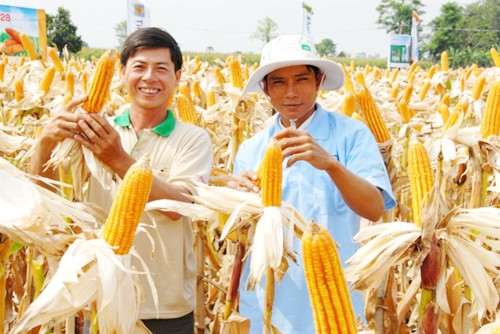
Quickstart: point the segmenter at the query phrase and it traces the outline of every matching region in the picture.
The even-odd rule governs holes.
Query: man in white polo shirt
[[[191,193],[190,180],[207,181],[211,173],[213,158],[213,148],[208,134],[201,128],[176,120],[172,111],[167,109],[169,100],[179,83],[182,71],[182,55],[178,45],[171,35],[159,28],[143,28],[130,35],[125,42],[120,58],[122,66],[123,82],[131,99],[130,104],[116,117],[107,118],[97,114],[75,113],[69,112],[86,99],[77,99],[54,114],[53,118],[46,124],[38,141],[31,163],[31,173],[47,176],[54,179],[58,178],[57,169],[43,169],[57,143],[66,138],[72,138],[91,151],[100,163],[100,169],[89,181],[88,200],[108,210],[119,187],[119,182],[133,163],[146,153],[150,154],[155,177],[149,200],[166,199],[189,201],[185,195]],[[195,255],[193,251],[193,237],[190,219],[173,212],[152,211],[142,217],[141,222],[148,224],[147,233],[137,233],[134,246],[149,269],[158,293],[158,309],[154,301],[154,297],[144,276],[140,276],[145,290],[145,300],[141,307],[139,316],[151,332],[157,334],[192,334],[194,326],[195,282]]]

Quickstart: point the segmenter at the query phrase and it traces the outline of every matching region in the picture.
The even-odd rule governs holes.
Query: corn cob
[[[375,138],[378,143],[382,143],[388,141],[391,137],[387,127],[383,120],[379,110],[372,96],[368,90],[364,87],[356,96],[359,106],[367,123]]]
[[[498,52],[495,47],[494,49],[493,46],[490,50],[490,53],[495,66],[496,67],[500,67],[500,56]]]
[[[322,334],[347,333],[356,333],[356,324],[351,300],[337,248],[333,239],[325,228],[318,225],[313,221],[308,226],[306,230],[301,237],[304,268],[306,280],[313,312],[316,333]]]
[[[344,96],[344,98],[342,108],[342,113],[350,118],[356,109],[356,98],[354,94],[348,91]]]
[[[411,84],[406,87],[403,97],[403,100],[407,101],[407,103],[409,103],[413,92],[413,84],[412,86]]]
[[[230,61],[230,65],[231,81],[233,86],[240,89],[243,89],[244,85],[243,84],[243,80],[241,66],[240,61],[236,58],[234,58],[234,59]]]
[[[215,67],[214,72],[218,83],[222,85],[223,84],[225,83],[225,79],[224,76],[221,71],[219,67]]]
[[[441,115],[441,117],[444,125],[445,124],[446,124],[448,120],[450,115],[449,110],[449,106],[444,103],[443,103],[439,106],[438,110]]]
[[[355,92],[354,86],[351,79],[350,73],[346,68],[344,64],[342,64],[342,69],[344,73],[345,80],[344,85],[345,90],[350,93],[355,94],[356,90]]]
[[[356,72],[355,75],[355,79],[360,85],[365,86],[366,86],[366,82],[365,77],[363,73],[364,72]]]
[[[208,108],[215,104],[216,102],[216,98],[215,91],[213,89],[209,89],[207,92],[207,98],[206,107]]]
[[[391,83],[394,83],[399,73],[399,68],[395,68],[397,69],[393,70],[391,77]]]
[[[427,202],[434,183],[434,179],[427,151],[422,143],[416,140],[410,142],[408,149],[408,173],[409,179],[413,218],[414,223],[418,226],[422,225],[421,215],[422,209]]]
[[[434,65],[432,65],[429,70],[427,76],[430,79],[432,79],[436,71],[436,66]]]
[[[1,62],[0,65],[0,82],[3,82],[4,81],[5,69],[5,63]]]
[[[480,75],[477,79],[473,88],[472,97],[474,101],[478,100],[480,97],[484,87],[485,87],[486,82],[486,78],[482,75]]]
[[[398,110],[402,118],[402,122],[406,124],[407,123],[410,121],[413,116],[413,114],[411,110],[408,106],[408,105],[407,101],[403,100],[400,100],[398,103]]]
[[[422,101],[424,100],[427,93],[430,87],[430,83],[431,84],[429,80],[426,80],[420,91],[419,96],[420,100]]]
[[[481,137],[485,139],[492,135],[496,136],[500,135],[500,80],[496,80],[491,86],[487,97],[486,104],[481,123],[480,128]]]
[[[279,141],[273,139],[268,146],[266,150],[265,155],[257,171],[257,173],[261,186],[262,203],[265,207],[272,206],[281,207],[282,189],[282,165],[283,159],[281,147],[278,142]]]
[[[20,33],[19,37],[20,37],[21,42],[29,57],[32,61],[36,60],[38,57],[33,40],[30,39],[29,36],[24,33]]]
[[[51,59],[55,67],[57,72],[61,73],[64,72],[64,65],[59,57],[58,53],[56,48],[50,47],[49,46],[48,52],[49,56]]]
[[[135,232],[150,194],[153,180],[153,174],[150,165],[150,159],[149,155],[145,155],[130,167],[125,176],[115,197],[105,224],[102,230],[102,237],[107,243],[116,248],[114,250],[116,254],[121,255],[128,254],[133,242]]]
[[[66,86],[65,91],[63,104],[65,105],[70,102],[74,95],[74,88],[75,82],[74,84],[75,77],[73,73],[74,72],[68,71],[65,75]]]
[[[178,94],[178,95],[176,99],[178,114],[179,117],[183,122],[193,124],[197,124],[198,117],[195,106],[192,100],[187,97],[183,94]]]
[[[451,113],[444,124],[443,132],[445,132],[450,128],[456,124],[464,113],[463,106],[459,104],[457,104],[454,108],[453,112]]]
[[[396,99],[399,93],[399,84],[395,84],[391,87],[390,94],[391,98]]]
[[[14,84],[15,96],[15,101],[17,102],[21,101],[24,97],[24,92],[23,81],[21,80],[16,80]]]
[[[115,54],[112,50],[108,50],[99,58],[91,85],[88,94],[88,100],[83,104],[82,108],[89,113],[100,112],[104,106],[110,94],[110,90],[112,79],[114,74],[115,60],[114,58]]]
[[[45,96],[48,92],[49,91],[53,81],[55,74],[55,67],[54,65],[50,65],[47,69],[39,85],[39,89],[43,92],[43,96]]]
[[[449,59],[447,51],[443,51],[441,54],[441,59],[440,57],[441,63],[441,69],[444,73],[445,72],[449,71]]]

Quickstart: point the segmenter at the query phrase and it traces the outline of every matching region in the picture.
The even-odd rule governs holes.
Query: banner
[[[390,49],[388,59],[388,68],[406,68],[410,66],[410,57],[411,39],[411,35],[394,34],[390,34]]]
[[[312,18],[313,12],[311,7],[305,3],[303,1],[302,5],[303,11],[303,28],[302,35],[307,39],[311,41],[314,41],[311,30]]]
[[[34,42],[36,51],[44,58],[46,53],[47,47],[46,20],[45,10],[32,8],[18,7],[4,5],[0,5],[0,43],[2,51],[6,54],[12,56],[27,55],[20,38],[21,33],[28,35]]]
[[[135,31],[141,28],[150,26],[150,10],[149,6],[145,4],[142,0],[127,0],[127,4],[128,8],[127,12],[128,14],[127,29],[127,35],[129,35]]]
[[[419,17],[415,11],[413,11],[412,16],[411,37],[411,62],[415,62],[419,60],[419,54],[418,37],[418,33]]]

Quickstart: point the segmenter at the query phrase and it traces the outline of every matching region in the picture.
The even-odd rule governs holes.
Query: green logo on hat
[[[311,47],[310,46],[306,44],[302,44],[301,47],[303,50],[311,51]]]

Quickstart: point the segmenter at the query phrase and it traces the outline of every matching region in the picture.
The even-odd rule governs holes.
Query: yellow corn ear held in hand
[[[136,230],[140,219],[143,213],[145,206],[148,201],[153,181],[153,173],[150,164],[150,159],[149,155],[145,155],[130,167],[125,176],[114,199],[113,203],[105,224],[102,230],[102,238],[113,247],[116,254],[121,255],[128,254],[133,242]]]
[[[108,50],[98,60],[95,73],[88,94],[88,100],[83,104],[82,108],[89,113],[93,113],[100,112],[103,108],[110,94],[110,88],[114,73],[115,61],[115,52],[112,50]]]

